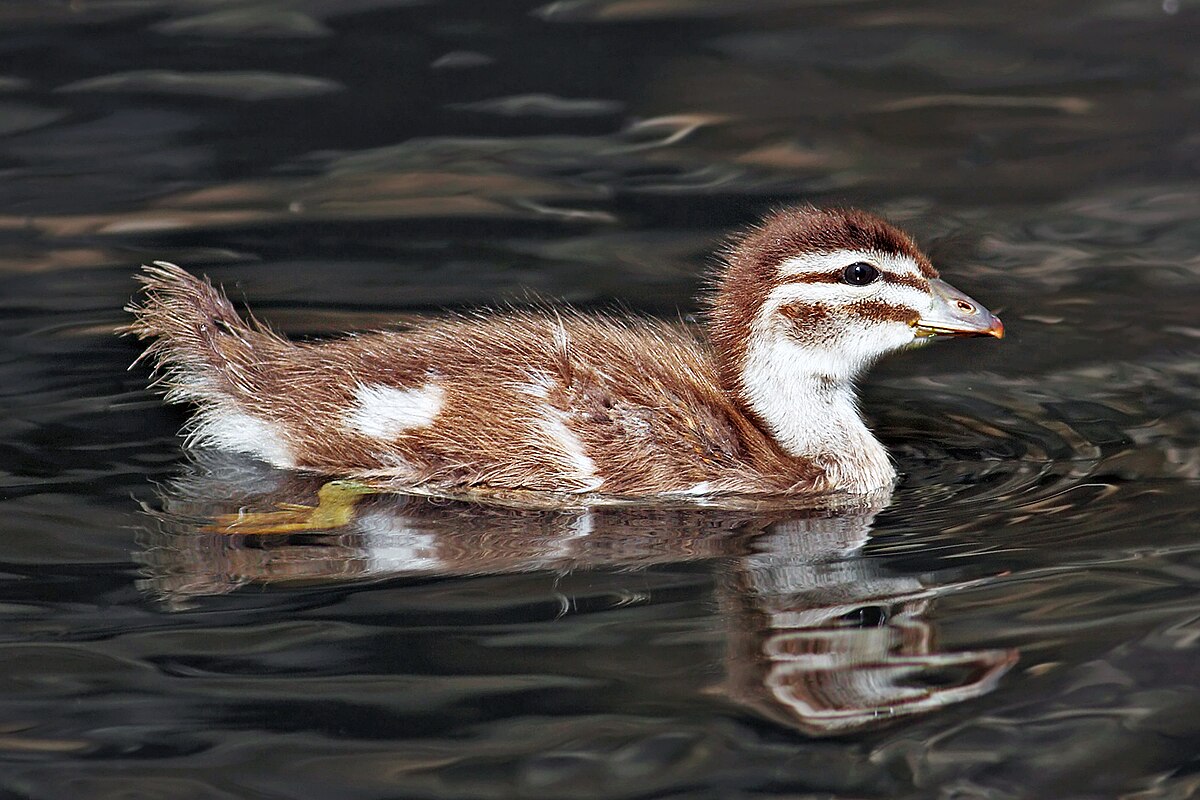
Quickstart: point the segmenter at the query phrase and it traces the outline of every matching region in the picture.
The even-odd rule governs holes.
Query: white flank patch
[[[690,496],[700,496],[710,494],[712,493],[712,488],[710,483],[706,481],[698,483],[687,489],[683,490],[680,494]]]
[[[357,407],[348,412],[345,418],[348,426],[367,436],[383,440],[391,439],[406,430],[425,427],[431,424],[442,408],[445,393],[440,386],[430,383],[418,388],[404,389],[380,385],[362,385],[356,392]]]
[[[579,437],[569,429],[561,417],[561,413],[555,409],[546,409],[546,414],[540,419],[542,432],[557,445],[560,450],[566,457],[567,462],[575,469],[577,478],[586,484],[580,491],[594,491],[603,483],[603,479],[597,476],[594,462],[587,454]]]
[[[529,375],[531,383],[518,385],[518,390],[525,394],[542,399],[547,398],[551,389],[555,387],[556,381],[549,373],[535,372]]]
[[[291,468],[295,466],[295,459],[285,438],[275,424],[236,410],[231,410],[217,406],[206,409],[198,420],[190,437],[193,444],[221,449],[251,455],[279,468]]]

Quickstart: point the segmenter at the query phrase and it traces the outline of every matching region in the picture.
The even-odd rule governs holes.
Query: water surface
[[[1200,782],[1198,491],[1200,487],[1200,223],[1199,13],[1188,2],[859,3],[587,0],[535,3],[288,2],[236,4],[152,1],[11,6],[0,10],[0,405],[0,792],[13,797],[311,798],[1194,797]],[[952,282],[1002,314],[1010,335],[1001,343],[955,342],[890,359],[865,382],[864,408],[904,474],[891,504],[832,512],[647,508],[534,512],[392,497],[334,497],[324,527],[268,537],[222,532],[236,513],[292,513],[310,522],[321,485],[231,458],[185,459],[176,432],[185,417],[148,392],[135,345],[112,336],[139,262],[167,258],[211,275],[280,329],[299,337],[381,324],[408,315],[544,294],[582,305],[684,316],[724,234],[791,202],[863,204],[914,231]]]

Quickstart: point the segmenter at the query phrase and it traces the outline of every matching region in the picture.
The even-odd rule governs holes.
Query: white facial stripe
[[[426,384],[420,388],[404,389],[380,385],[361,385],[356,392],[357,407],[349,411],[345,417],[347,425],[363,435],[385,440],[393,438],[404,431],[430,425],[441,410],[444,397],[443,389],[435,384]]]
[[[778,277],[782,279],[807,275],[836,272],[854,263],[863,262],[872,264],[883,271],[899,275],[923,277],[920,268],[912,259],[905,256],[879,251],[847,250],[843,249],[822,253],[808,253],[795,256],[784,261],[778,269]]]

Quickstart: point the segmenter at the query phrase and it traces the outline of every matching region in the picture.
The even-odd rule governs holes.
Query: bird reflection
[[[813,531],[844,520],[788,520],[777,523],[756,540],[757,552],[743,556],[727,576],[719,598],[728,629],[727,687],[729,696],[774,720],[817,734],[848,733],[966,700],[989,692],[1016,661],[1017,650],[1006,649],[943,652],[937,648],[935,627],[925,617],[935,597],[970,584],[926,582],[910,576],[887,574],[874,560],[861,558],[831,560],[805,559],[796,544],[808,540]]]
[[[173,608],[184,608],[201,597],[227,593],[246,585],[292,585],[415,576],[452,576],[640,567],[688,562],[710,562],[716,574],[717,607],[726,642],[721,694],[771,720],[816,736],[863,730],[989,693],[1018,658],[1015,649],[944,652],[938,648],[935,625],[925,618],[934,599],[966,583],[890,573],[879,560],[859,555],[884,500],[847,508],[718,509],[620,506],[551,511],[520,507],[520,503],[487,504],[399,495],[267,468],[231,455],[201,453],[179,478],[164,486],[141,535],[142,588]]]

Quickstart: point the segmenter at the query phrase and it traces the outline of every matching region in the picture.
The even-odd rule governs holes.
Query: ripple
[[[616,101],[586,98],[566,98],[548,94],[524,94],[449,105],[452,109],[517,117],[527,116],[557,118],[584,117],[618,114],[623,110],[623,104]]]
[[[710,0],[574,0],[524,8],[384,0],[315,0],[244,4],[136,2],[0,5],[11,43],[1,84],[5,212],[0,217],[0,496],[2,789],[23,796],[334,797],[957,796],[1187,796],[1194,791],[1200,565],[1195,519],[1200,477],[1195,63],[1196,14],[1155,3],[1089,2],[1046,20],[1040,6]],[[376,326],[449,305],[492,303],[525,287],[589,305],[620,299],[666,318],[684,314],[716,242],[767,208],[795,202],[871,204],[921,235],[960,240],[936,260],[956,285],[1001,307],[1011,335],[996,347],[935,347],[882,364],[866,383],[865,407],[905,477],[887,508],[785,514],[653,508],[546,514],[377,497],[340,528],[247,536],[317,502],[319,487],[249,463],[206,478],[183,460],[175,432],[184,418],[145,392],[144,375],[124,372],[137,349],[106,334],[131,292],[134,264],[166,257],[208,272],[294,335]],[[265,88],[204,83],[223,71],[266,75]],[[53,91],[53,86],[100,78],[93,91]],[[215,529],[245,507],[240,533]]]
[[[254,102],[258,101],[300,98],[339,92],[345,88],[339,83],[329,79],[303,75],[246,71],[210,72],[182,72],[167,70],[138,70],[95,77],[70,83],[59,88],[59,92],[125,92],[210,97]]]
[[[176,18],[155,24],[151,29],[159,34],[244,39],[299,39],[322,38],[332,35],[332,31],[320,20],[297,10],[270,8],[265,6],[233,9]]]

